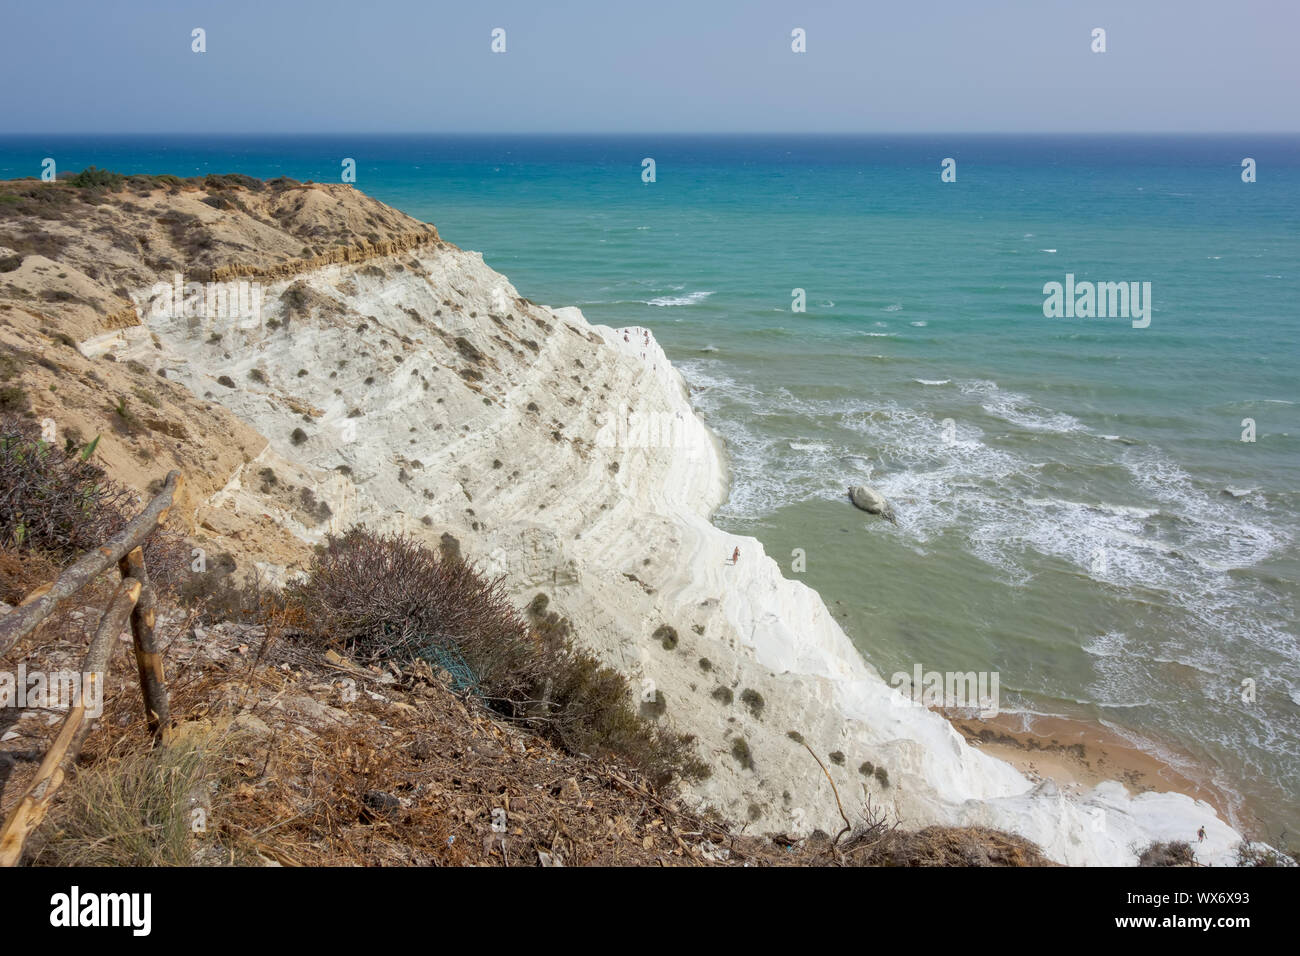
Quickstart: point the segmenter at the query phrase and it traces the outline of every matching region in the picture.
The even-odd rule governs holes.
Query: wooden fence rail
[[[37,589],[0,621],[0,656],[46,619],[60,604],[75,595],[99,575],[116,564],[122,579],[104,613],[83,662],[77,695],[34,778],[0,829],[0,866],[14,866],[20,861],[26,840],[42,822],[54,796],[76,760],[92,725],[87,712],[87,681],[97,682],[97,699],[101,701],[114,642],[129,618],[146,717],[155,745],[163,743],[169,730],[168,695],[155,633],[156,599],[141,550],[145,540],[165,519],[185,480],[179,471],[170,472],[162,489],[139,515],[103,545],[74,562],[51,584]]]

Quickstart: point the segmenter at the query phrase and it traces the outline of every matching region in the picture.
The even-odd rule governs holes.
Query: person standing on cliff
[[[740,553],[738,545],[734,550],[731,563],[734,565],[738,563],[739,555]]]

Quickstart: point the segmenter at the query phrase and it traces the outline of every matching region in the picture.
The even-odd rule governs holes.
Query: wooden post
[[[75,762],[91,726],[91,719],[86,716],[86,681],[98,682],[101,701],[112,651],[117,636],[123,629],[141,591],[141,583],[133,578],[121,581],[101,620],[82,665],[80,690],[62,725],[54,743],[44,757],[32,782],[18,802],[0,830],[0,867],[16,866],[20,860],[26,840],[42,821],[55,794]]]
[[[155,629],[156,617],[156,593],[150,582],[141,547],[135,547],[118,563],[123,579],[138,581],[141,586],[139,600],[135,603],[131,616],[134,649],[148,728],[156,746],[164,743],[170,731],[169,703],[162,658],[157,645]]]

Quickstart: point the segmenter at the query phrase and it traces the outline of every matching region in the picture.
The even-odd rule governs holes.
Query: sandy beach
[[[1173,791],[1210,804],[1225,819],[1236,819],[1242,811],[1240,802],[1210,782],[1208,773],[1198,772],[1189,756],[1180,760],[1181,768],[1141,748],[1117,732],[1091,722],[1059,717],[1004,714],[989,718],[947,715],[948,719],[970,745],[1011,764],[1033,781],[1051,780],[1067,793],[1083,793],[1110,779],[1122,783],[1130,794]]]

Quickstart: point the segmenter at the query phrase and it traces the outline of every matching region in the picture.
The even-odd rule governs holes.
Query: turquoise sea
[[[445,239],[480,252],[526,296],[551,305],[578,305],[593,323],[650,326],[693,386],[695,403],[726,441],[735,484],[717,523],[758,538],[790,574],[793,550],[807,552],[806,582],[821,592],[865,656],[885,676],[920,664],[927,670],[1000,672],[1003,709],[1100,721],[1148,749],[1191,764],[1236,800],[1236,822],[1257,836],[1287,843],[1300,828],[1300,626],[1300,493],[1300,138],[1039,136],[646,137],[267,137],[0,138],[0,177],[38,176],[46,156],[67,172],[87,166],[185,176],[230,172],[339,182],[342,159],[356,159],[357,188],[438,226]],[[1123,318],[1044,318],[1043,286],[1070,273],[1080,282],[1151,282],[1151,325],[1139,329]],[[896,502],[897,526],[868,518],[846,503],[845,487],[867,480]],[[1257,182],[1242,182],[1243,158],[1257,161]],[[940,181],[943,159],[956,159],[956,182]],[[792,312],[793,289],[805,290],[806,312]],[[655,160],[655,182],[642,182],[643,159]]]

